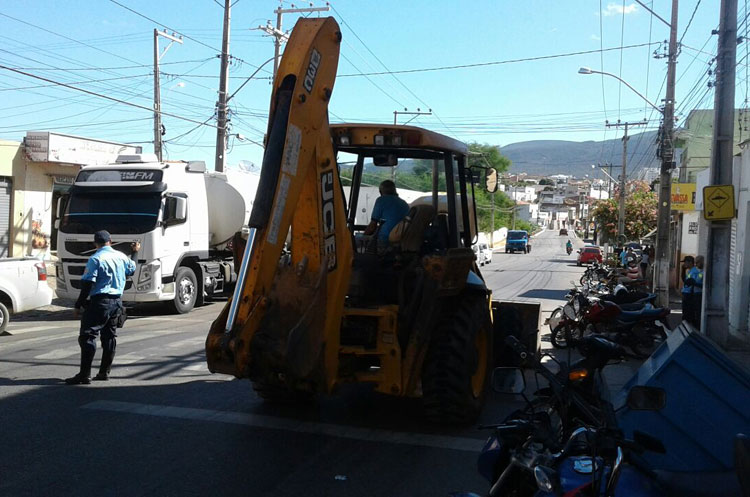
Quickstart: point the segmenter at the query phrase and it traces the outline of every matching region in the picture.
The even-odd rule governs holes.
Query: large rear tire
[[[427,418],[432,421],[444,424],[466,424],[474,422],[481,411],[489,383],[492,361],[492,334],[489,315],[489,307],[485,297],[464,297],[456,302],[456,306],[445,312],[435,328],[425,360],[422,377],[423,401]]]
[[[254,390],[264,401],[279,404],[298,404],[309,403],[314,401],[315,395],[311,392],[293,389],[285,386],[262,381],[253,381],[252,384]]]

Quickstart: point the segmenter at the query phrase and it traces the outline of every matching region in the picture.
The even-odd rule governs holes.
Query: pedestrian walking
[[[650,261],[649,248],[647,245],[643,250],[641,255],[641,259],[640,266],[643,279],[647,279],[647,272],[649,265]]]
[[[701,320],[703,277],[704,257],[700,255],[695,258],[694,263],[686,272],[682,291],[684,300],[685,294],[689,295],[689,304],[686,317],[685,305],[683,303],[683,320],[685,320],[696,328],[700,328]]]
[[[104,230],[94,233],[94,242],[97,250],[88,260],[84,274],[81,280],[81,292],[75,304],[74,315],[80,317],[80,308],[84,307],[78,340],[81,350],[80,372],[64,381],[68,384],[89,384],[91,380],[91,369],[96,350],[96,339],[100,337],[102,348],[102,357],[99,371],[93,380],[108,381],[116,348],[116,328],[123,325],[121,318],[124,314],[121,297],[125,287],[126,276],[132,276],[135,271],[135,263],[123,253],[112,248],[110,234]],[[140,247],[140,242],[134,242],[131,246],[134,260]]]
[[[687,281],[691,272],[695,266],[695,258],[692,256],[687,256],[682,260],[683,264],[681,270],[681,279],[683,283],[683,286],[681,290],[682,304],[682,320],[691,324],[694,322],[693,315],[695,306],[694,301],[695,299],[692,285],[687,284]]]

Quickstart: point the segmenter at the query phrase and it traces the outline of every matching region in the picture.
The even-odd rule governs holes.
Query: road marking
[[[122,337],[118,336],[117,341],[118,345],[161,337],[170,334],[183,333],[183,330],[160,330],[144,333],[140,333],[136,335],[130,335]],[[62,359],[74,356],[80,354],[80,347],[77,346],[73,347],[72,346],[63,348],[33,357],[36,359],[49,359],[53,360]]]
[[[201,363],[196,363],[186,367],[182,368],[183,370],[192,371],[208,372],[208,368],[206,363],[204,362],[199,362]]]
[[[60,329],[60,325],[50,326],[41,326],[26,328],[20,327],[20,324],[18,328],[14,327],[5,330],[1,335],[17,335],[37,331],[45,331],[56,330]]]
[[[97,410],[180,419],[185,419],[251,426],[253,427],[335,437],[355,440],[446,449],[478,453],[484,445],[484,440],[472,438],[400,432],[378,429],[371,429],[322,423],[302,421],[248,413],[134,403],[128,402],[99,400],[86,404],[81,408]]]
[[[195,337],[174,342],[169,343],[166,347],[173,348],[179,348],[187,346],[195,346],[199,345],[203,346],[206,341],[206,336],[198,336],[200,337]]]
[[[127,365],[132,364],[146,358],[144,356],[133,353],[129,353],[120,356],[116,356],[115,360],[115,364],[119,366],[120,365]]]

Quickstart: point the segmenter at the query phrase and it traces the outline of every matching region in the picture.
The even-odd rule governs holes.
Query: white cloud
[[[602,39],[597,35],[595,34],[592,34],[591,36],[590,34],[590,39],[593,40],[598,41]]]
[[[612,16],[624,14],[626,15],[638,12],[638,7],[634,2],[629,5],[625,5],[613,3],[609,3],[606,8],[601,13],[605,16]]]

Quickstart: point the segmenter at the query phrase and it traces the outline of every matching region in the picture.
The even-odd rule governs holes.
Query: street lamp
[[[581,67],[578,71],[579,74],[587,75],[594,74],[600,74],[610,76],[616,79],[625,85],[629,88],[646,102],[652,107],[663,115],[664,111],[649,100],[628,83],[617,75],[610,73],[601,71],[597,71],[587,67]]]
[[[602,71],[597,71],[587,67],[580,67],[578,73],[583,75],[598,74],[610,76],[621,82],[640,97],[663,116],[664,122],[662,129],[662,160],[657,227],[657,251],[654,263],[654,282],[659,304],[663,306],[669,306],[669,260],[670,256],[669,243],[669,232],[671,209],[671,174],[666,162],[672,160],[673,104],[674,96],[670,97],[669,84],[664,109],[657,106],[620,77],[614,74]],[[676,23],[676,13],[673,11],[673,23]],[[673,71],[673,62],[670,62],[669,71]],[[671,48],[670,50],[670,61],[672,61]]]

